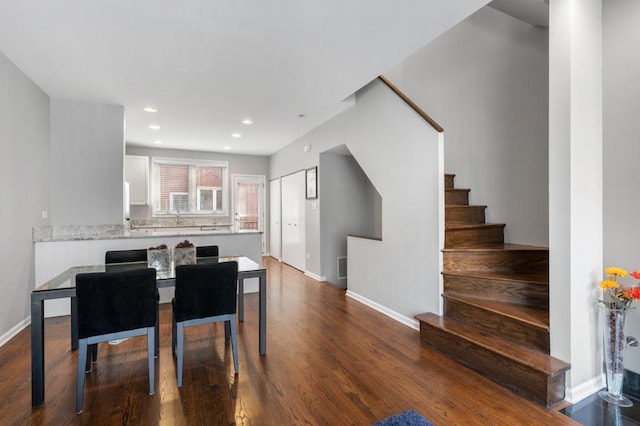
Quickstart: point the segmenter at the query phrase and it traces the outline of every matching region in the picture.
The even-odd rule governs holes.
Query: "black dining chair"
[[[126,249],[124,250],[113,250],[105,252],[105,259],[106,271],[115,271],[122,270],[118,267],[114,267],[114,265],[118,266],[124,263],[143,262],[147,262],[147,249]],[[155,356],[157,357],[159,352],[159,326],[156,324],[156,334],[155,338],[156,344]],[[91,353],[93,362],[97,362],[97,344],[91,347]],[[121,343],[122,339],[118,339],[108,342],[111,344],[116,344]],[[159,320],[159,307],[158,305],[157,319]],[[159,305],[159,292],[157,297]],[[123,266],[130,267],[127,265],[121,265]]]
[[[238,374],[238,364],[236,318],[236,310],[238,267],[237,261],[212,264],[179,265],[175,270],[175,297],[172,301],[173,308],[172,335],[172,351],[175,357],[177,349],[177,377],[178,387],[182,387],[183,379],[184,329],[186,327],[225,321],[225,330],[230,329],[235,374]]]
[[[156,270],[151,268],[117,272],[104,272],[77,274],[76,280],[77,321],[79,342],[77,372],[76,413],[82,412],[83,395],[88,346],[115,339],[146,335],[149,378],[149,394],[154,395],[154,359],[156,316]]]
[[[132,249],[130,250],[119,250],[107,251],[105,254],[105,264],[113,264],[135,262],[147,262],[147,249]]]
[[[196,257],[218,257],[219,255],[219,249],[217,245],[212,245],[210,246],[196,246]]]

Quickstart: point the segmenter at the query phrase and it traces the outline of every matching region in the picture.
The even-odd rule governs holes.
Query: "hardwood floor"
[[[230,345],[224,345],[224,330],[220,324],[188,328],[185,333],[184,386],[178,391],[174,361],[171,354],[171,305],[161,306],[160,356],[156,364],[156,394],[149,397],[145,338],[133,338],[117,346],[101,345],[98,362],[86,379],[83,414],[74,414],[76,352],[70,352],[68,316],[46,321],[46,392],[44,406],[31,410],[30,373],[30,328],[25,329],[0,349],[0,425],[124,424],[128,425],[367,425],[401,411],[414,409],[437,425],[561,425],[578,424],[557,411],[547,410],[511,392],[421,344],[418,332],[395,321],[344,295],[344,291],[308,278],[299,271],[265,257],[268,270],[268,335],[266,356],[258,356],[257,319],[257,294],[248,295],[245,300],[245,322],[239,324],[239,374],[234,377]]]

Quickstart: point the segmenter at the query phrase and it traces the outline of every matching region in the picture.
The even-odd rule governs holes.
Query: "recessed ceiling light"
[[[242,120],[241,124],[249,125],[253,124],[253,121],[252,120],[247,118],[247,119]]]
[[[161,144],[164,143],[160,140],[155,140],[154,143],[157,144]]]
[[[243,136],[239,133],[232,133],[231,136],[235,138],[240,138]]]
[[[160,129],[160,126],[155,124],[151,124],[147,127],[153,130],[157,130]]]
[[[159,111],[155,108],[151,107],[146,107],[145,106],[144,111],[152,113]]]
[[[224,146],[225,151],[226,150],[230,150],[232,148],[229,146]]]

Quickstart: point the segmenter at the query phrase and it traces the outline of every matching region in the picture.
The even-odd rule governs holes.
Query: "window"
[[[228,162],[161,158],[153,157],[152,162],[153,166],[153,199],[154,215],[160,216],[165,215],[185,214],[200,215],[227,215]]]

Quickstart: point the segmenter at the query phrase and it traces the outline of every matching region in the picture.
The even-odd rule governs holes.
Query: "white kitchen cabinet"
[[[149,205],[149,160],[147,156],[142,156],[126,155],[124,167],[125,181],[129,183],[129,197],[131,205]]]

